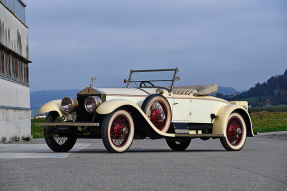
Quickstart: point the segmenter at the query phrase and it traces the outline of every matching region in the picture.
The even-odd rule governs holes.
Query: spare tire
[[[165,133],[167,132],[170,126],[171,120],[171,109],[169,104],[166,98],[161,95],[157,94],[153,94],[153,95],[148,96],[145,100],[142,105],[142,109],[143,111],[156,128],[162,132]]]

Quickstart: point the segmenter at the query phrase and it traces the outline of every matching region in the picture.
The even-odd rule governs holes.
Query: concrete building
[[[8,143],[6,142],[30,139],[31,135],[31,121],[30,98],[29,75],[29,62],[28,31],[28,27],[26,26],[25,13],[26,2],[23,0],[0,0],[0,143]]]

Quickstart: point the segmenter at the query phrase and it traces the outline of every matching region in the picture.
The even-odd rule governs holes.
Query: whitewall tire
[[[243,118],[239,113],[235,112],[229,116],[225,129],[225,137],[221,138],[220,140],[224,148],[229,151],[238,151],[242,149],[246,141],[246,134],[247,134],[246,130],[246,126],[245,122]]]
[[[104,145],[109,152],[115,153],[119,153],[124,152],[129,149],[132,143],[134,135],[134,123],[132,117],[129,112],[124,109],[119,109],[105,116],[102,127],[101,132],[102,138]]]

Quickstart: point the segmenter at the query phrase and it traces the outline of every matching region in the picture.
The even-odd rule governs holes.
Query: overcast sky
[[[30,83],[31,91],[44,90],[80,89],[89,86],[91,77],[96,76],[95,87],[124,87],[123,80],[128,77],[130,69],[140,69],[179,68],[179,75],[182,79],[176,84],[181,85],[191,85],[216,83],[220,86],[233,87],[239,91],[248,89],[258,82],[262,83],[272,76],[283,73],[287,68],[287,0],[143,0],[51,0],[47,1],[27,0],[26,17],[29,33],[30,60],[34,63],[30,64]]]

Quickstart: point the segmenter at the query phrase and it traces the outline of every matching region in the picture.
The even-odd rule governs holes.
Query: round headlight
[[[72,99],[68,97],[64,97],[66,98],[63,98],[61,102],[62,108],[62,109],[65,113],[69,113],[73,112],[77,109],[78,105],[78,103],[76,99]]]
[[[85,102],[85,106],[86,112],[87,110],[90,114],[91,113],[95,112],[96,108],[102,103],[102,101],[99,97],[95,96],[90,96],[86,98]]]

